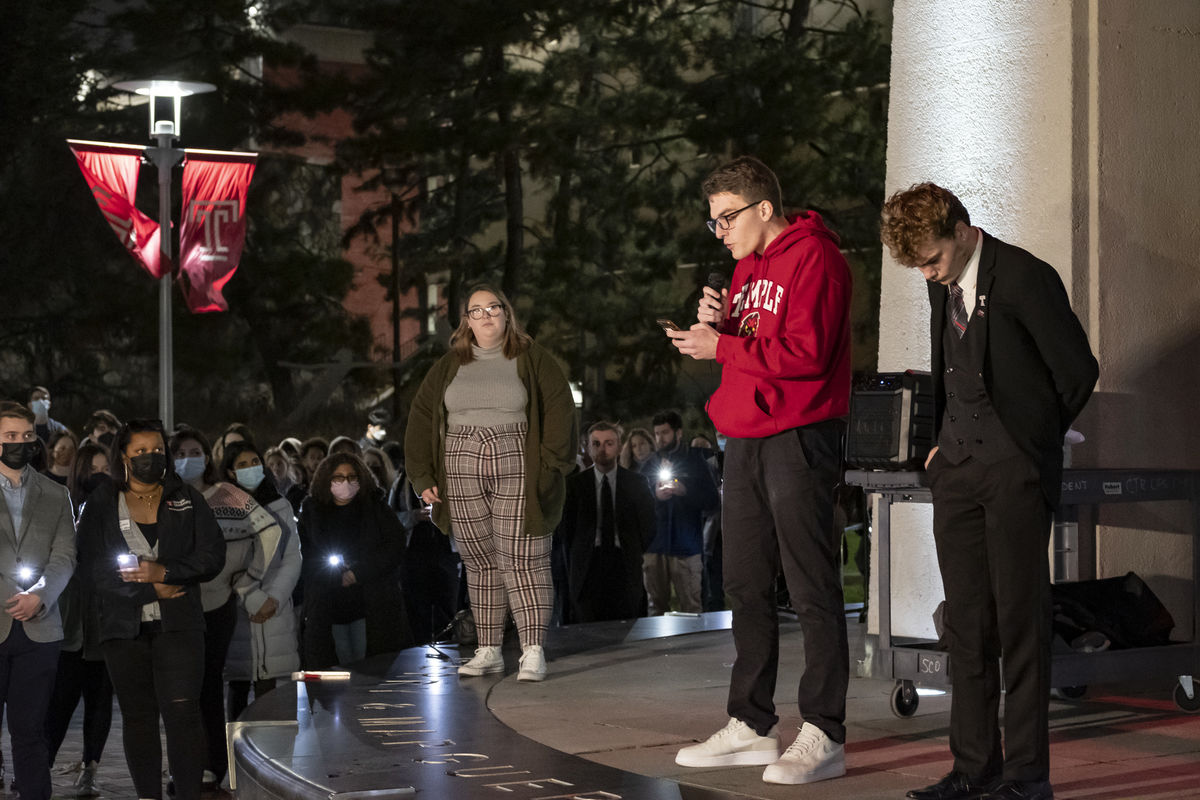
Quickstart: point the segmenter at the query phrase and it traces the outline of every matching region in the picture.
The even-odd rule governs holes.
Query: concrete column
[[[1200,301],[1197,258],[1200,248],[1200,162],[1195,131],[1200,129],[1200,4],[1189,0],[1041,0],[1035,3],[1001,3],[990,0],[899,0],[895,3],[886,186],[887,194],[927,179],[958,193],[976,225],[1047,260],[1059,271],[1102,366],[1098,393],[1075,425],[1089,440],[1073,452],[1076,467],[1200,468],[1200,422],[1194,412],[1200,387],[1200,341],[1195,322]],[[1102,513],[1096,565],[1100,576],[1136,571],[1148,580],[1176,617],[1178,639],[1191,636],[1191,540],[1182,503],[1175,507],[1107,506]],[[892,579],[893,634],[933,636],[929,615],[942,597],[928,507],[905,507],[893,516]],[[880,371],[929,368],[928,301],[923,279],[884,255],[878,363]]]

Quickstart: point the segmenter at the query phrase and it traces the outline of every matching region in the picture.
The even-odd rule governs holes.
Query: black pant
[[[128,766],[138,797],[162,800],[162,760],[159,720],[160,714],[165,728],[169,762],[178,800],[197,800],[200,795],[202,772],[204,768],[204,738],[199,707],[199,696],[204,664],[204,633],[199,630],[162,632],[153,624],[143,624],[141,633],[134,639],[105,640],[102,647],[122,716],[124,749]]]
[[[255,701],[275,688],[277,679],[273,678],[269,678],[254,681],[244,680],[232,680],[228,682],[227,703],[227,719],[234,722],[249,705],[249,695],[252,684],[254,689]]]
[[[100,762],[111,727],[112,715],[113,688],[104,662],[84,659],[82,651],[63,651],[59,653],[58,667],[45,727],[48,752],[48,763],[52,768],[81,697],[84,704],[83,737],[83,763]]]
[[[205,768],[213,772],[218,784],[223,780],[228,769],[228,759],[225,731],[225,698],[224,665],[236,626],[238,609],[236,595],[232,595],[222,606],[204,613],[206,629],[204,634],[205,644],[203,664],[203,676],[200,694],[200,706],[206,742]]]
[[[1052,609],[1047,552],[1051,512],[1041,489],[1039,470],[1024,454],[989,465],[970,458],[954,466],[938,453],[929,466],[934,515],[934,535],[945,593],[944,638],[950,652],[952,697],[950,744],[957,770],[975,778],[1000,774],[1008,780],[1041,781],[1049,777],[1048,710],[1050,686],[1050,644]],[[998,724],[1001,656],[1006,690],[1004,756]]]
[[[583,623],[610,620],[633,619],[643,614],[645,593],[641,580],[642,554],[608,544],[592,547],[585,577],[572,606],[571,623]],[[626,578],[632,573],[638,578],[636,584]]]
[[[415,642],[421,644],[429,643],[453,618],[458,609],[460,557],[452,551],[449,538],[429,523],[420,523],[413,529],[406,552],[401,582],[410,625]]]
[[[723,514],[724,583],[732,605],[733,636],[737,654],[731,677],[727,709],[730,716],[745,722],[763,736],[778,720],[773,701],[777,677],[779,643],[775,580],[781,565],[803,634],[805,667],[797,692],[800,715],[836,742],[845,742],[845,700],[849,677],[847,632],[840,572],[840,532],[834,530],[832,496],[840,471],[840,444],[844,423],[832,420],[757,439],[729,439],[726,450]]]
[[[6,707],[11,744],[14,779],[23,800],[48,800],[51,796],[51,780],[44,733],[44,723],[55,678],[60,642],[44,643],[32,641],[28,638],[20,621],[12,620],[9,634],[0,645],[0,707]]]

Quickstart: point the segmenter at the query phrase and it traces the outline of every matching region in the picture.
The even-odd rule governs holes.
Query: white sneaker
[[[460,666],[458,672],[460,676],[478,676],[503,672],[505,667],[500,647],[494,646],[484,646],[476,649],[473,657],[467,662]]]
[[[518,681],[540,681],[544,680],[547,670],[543,646],[531,645],[524,648],[519,662]]]
[[[833,741],[818,727],[806,722],[802,726],[796,739],[776,762],[767,767],[763,775],[764,782],[778,784],[804,784],[839,777],[845,774],[844,746]]]
[[[779,758],[779,738],[773,727],[766,736],[759,736],[748,724],[732,717],[726,726],[701,743],[682,748],[677,754],[675,761],[678,765],[689,767],[715,767],[770,764]]]

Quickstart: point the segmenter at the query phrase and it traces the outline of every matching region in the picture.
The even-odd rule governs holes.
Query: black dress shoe
[[[1004,781],[992,787],[989,793],[983,795],[983,800],[1053,800],[1053,791],[1051,785],[1048,781],[1036,781],[1032,782],[1018,781]]]
[[[911,800],[975,800],[987,796],[991,787],[996,781],[995,777],[974,779],[961,772],[952,771],[935,784],[919,789],[910,790],[905,796]]]

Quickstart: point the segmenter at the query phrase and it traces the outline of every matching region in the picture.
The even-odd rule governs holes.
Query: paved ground
[[[552,660],[548,679],[542,684],[518,683],[513,674],[495,684],[486,701],[493,714],[517,733],[557,749],[636,773],[725,790],[752,798],[902,798],[906,790],[940,777],[950,766],[947,739],[949,696],[922,697],[915,717],[895,718],[890,708],[891,681],[853,678],[848,701],[847,777],[804,787],[773,787],[761,782],[761,769],[689,770],[673,764],[678,747],[704,738],[725,723],[724,700],[733,651],[728,630],[712,630],[675,637],[603,646]],[[1052,777],[1058,798],[1169,800],[1200,797],[1200,716],[1183,714],[1170,699],[1170,682],[1160,679],[1141,687],[1091,687],[1082,701],[1051,703]],[[793,694],[804,648],[795,624],[784,625],[778,698],[782,716],[781,729],[790,738],[797,724]],[[102,797],[135,798],[121,748],[119,711],[114,713],[114,725],[100,770]],[[73,798],[74,769],[80,759],[80,708],[54,770],[55,798]],[[862,627],[850,622],[852,661],[863,657]],[[6,732],[0,741],[7,762],[10,749]]]
[[[510,677],[495,685],[488,706],[499,719],[523,735],[549,746],[640,774],[725,790],[755,798],[903,798],[906,790],[928,784],[951,769],[948,747],[949,696],[922,697],[915,716],[903,720],[891,714],[891,681],[853,678],[848,699],[847,777],[802,787],[772,786],[761,782],[761,767],[698,771],[673,764],[678,747],[703,739],[726,723],[724,708],[728,676],[734,654],[729,632],[716,631],[591,650],[552,661],[548,679],[540,685],[521,684]],[[1058,799],[1200,798],[1200,716],[1181,713],[1170,699],[1171,681],[1158,681],[1144,688],[1091,687],[1081,702],[1051,702],[1052,779]],[[781,710],[781,733],[789,744],[798,723],[794,693],[804,648],[795,623],[784,626],[777,705]],[[851,659],[863,658],[861,627],[851,622]]]

